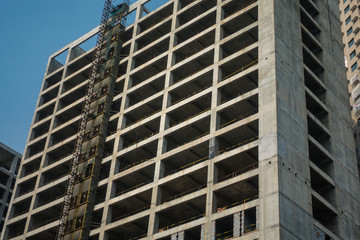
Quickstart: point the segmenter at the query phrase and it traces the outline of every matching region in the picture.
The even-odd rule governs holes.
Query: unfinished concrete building
[[[359,123],[360,115],[360,83],[359,85],[360,64],[359,60],[360,54],[360,34],[358,33],[360,29],[360,19],[359,21],[360,13],[359,2],[357,1],[343,0],[339,2],[340,16],[342,27],[341,27],[343,34],[342,38],[343,42],[346,67],[347,67],[347,73],[348,87],[350,94],[350,102],[352,109],[352,117],[354,121],[354,134],[357,152],[358,166],[360,175],[360,121]]]
[[[9,206],[13,191],[16,179],[17,172],[19,167],[21,158],[21,154],[7,146],[0,141],[0,233],[2,230],[4,225],[5,219]]]
[[[346,84],[344,80],[342,44],[337,1],[311,0],[171,0],[152,12],[146,8],[147,0],[134,2],[129,10],[135,17],[120,35],[121,52],[109,49],[104,55],[106,61],[115,55],[120,57],[114,84],[111,89],[101,87],[94,100],[112,91],[111,108],[97,107],[96,117],[104,112],[108,115],[105,143],[89,148],[93,152],[100,148],[103,152],[91,217],[88,236],[90,240],[147,239],[171,240],[214,239],[324,239],[360,239],[360,206],[359,179],[353,142]],[[80,46],[98,32],[97,28],[50,56],[21,165],[18,179],[2,239],[27,240],[52,239],[56,238],[81,117],[94,50],[86,51]],[[68,220],[65,231],[69,239],[77,239],[77,229],[86,229],[86,217]],[[87,179],[95,171],[92,165],[87,165],[81,177]],[[74,204],[87,204],[90,199],[80,197]],[[66,54],[65,62],[60,64],[58,54]],[[86,139],[94,138],[95,130],[86,134]],[[93,156],[87,152],[83,157],[85,162]]]

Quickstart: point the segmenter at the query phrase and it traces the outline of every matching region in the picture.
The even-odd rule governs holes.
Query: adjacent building
[[[130,5],[130,11],[136,18],[121,34],[121,52],[113,93],[111,108],[105,113],[109,116],[98,184],[94,204],[89,234],[90,240],[149,239],[169,240],[216,239],[323,239],[360,239],[360,203],[359,180],[348,99],[343,62],[343,54],[337,1],[309,0],[170,0],[151,13],[146,7],[147,0],[141,0]],[[27,240],[56,239],[71,162],[87,88],[88,80],[94,49],[86,51],[80,46],[98,32],[97,28],[50,56],[31,126],[15,189],[2,239]],[[83,224],[77,222],[67,229],[70,234]],[[59,54],[65,54],[66,60],[62,65]]]
[[[358,165],[360,174],[360,124],[359,120],[360,116],[360,91],[359,76],[360,62],[358,63],[359,58],[360,54],[360,33],[358,33],[360,29],[360,22],[359,18],[360,14],[359,3],[358,1],[351,0],[340,0],[339,3],[340,12],[340,16],[342,27],[343,36],[342,37],[344,49],[345,61],[347,69],[347,77],[349,85],[349,91],[351,95],[350,99],[350,103],[352,107],[352,117],[354,121],[354,134],[357,152]]]
[[[7,146],[0,141],[0,232],[2,231],[12,195],[16,179],[17,172],[19,167],[21,158],[21,154]]]

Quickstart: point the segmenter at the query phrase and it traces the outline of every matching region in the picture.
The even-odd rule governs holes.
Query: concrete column
[[[214,179],[214,164],[212,160],[218,153],[218,143],[215,137],[215,133],[217,129],[218,123],[216,108],[219,102],[218,97],[218,89],[215,87],[219,81],[220,77],[219,72],[219,68],[218,63],[220,59],[220,47],[219,43],[221,39],[221,28],[220,24],[222,17],[221,5],[222,1],[218,0],[217,2],[216,19],[215,37],[214,56],[213,82],[213,86],[211,100],[211,106],[210,129],[209,152],[209,160],[207,178],[207,189],[208,189],[206,201],[206,209],[205,216],[206,220],[205,225],[204,240],[213,239],[214,237],[212,234],[214,224],[211,220],[211,216],[216,207],[213,201],[214,199],[213,189]]]
[[[169,104],[170,100],[169,93],[166,89],[171,85],[172,79],[170,69],[173,64],[173,58],[174,36],[174,32],[176,28],[176,17],[178,0],[174,2],[173,11],[171,31],[169,42],[168,56],[167,63],[167,71],[165,77],[164,92],[163,97],[162,110],[162,114],[160,118],[159,137],[157,149],[157,157],[161,156],[163,152],[165,152],[167,148],[167,142],[163,134],[166,129],[168,125],[168,120],[167,120],[165,111]],[[154,181],[155,185],[152,192],[152,196],[150,209],[148,229],[148,237],[158,232],[159,228],[159,217],[157,213],[156,215],[155,209],[158,204],[160,204],[162,194],[161,190],[157,184],[158,180],[163,177],[164,171],[164,167],[162,161],[157,161],[155,164]]]
[[[233,218],[233,237],[239,237],[240,235],[240,231],[241,219],[240,212],[236,213],[234,213]]]
[[[205,240],[205,224],[204,224],[202,225],[201,226],[201,231],[200,236],[200,240]]]
[[[241,236],[244,235],[245,229],[245,212],[243,211],[239,214],[241,214],[240,223],[240,230]]]
[[[210,233],[208,234],[206,234],[206,224],[201,225],[201,233],[200,240],[215,240],[216,228],[216,222],[214,221],[213,220],[210,224]]]
[[[178,240],[178,233],[176,233],[174,234],[171,235],[171,240]]]
[[[106,225],[107,224],[111,222],[112,215],[112,211],[113,211],[112,207],[108,207],[107,214],[105,221]]]
[[[279,220],[278,185],[277,144],[277,114],[276,110],[277,106],[276,101],[276,75],[274,66],[276,66],[275,45],[275,25],[274,14],[275,8],[274,4],[275,0],[258,1],[259,7],[259,40],[262,44],[259,45],[259,55],[258,59],[259,71],[259,198],[261,211],[260,234],[260,239],[279,239],[280,230],[279,227]],[[242,229],[241,233],[244,234],[244,221],[242,221]]]
[[[216,230],[216,222],[214,221],[211,222],[211,227],[210,240],[215,240]]]
[[[185,232],[183,231],[181,232],[179,232],[178,235],[178,240],[185,240]]]
[[[185,237],[185,232],[183,231],[181,232],[179,232],[171,235],[171,240],[185,240],[184,235]]]
[[[259,229],[259,206],[256,206],[256,229]]]
[[[16,168],[18,164],[18,161],[20,161],[20,159],[18,159],[18,156],[14,156],[12,160],[11,166],[10,168],[10,172],[16,175]]]

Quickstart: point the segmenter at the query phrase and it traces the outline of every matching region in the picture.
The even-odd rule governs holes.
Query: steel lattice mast
[[[77,139],[70,168],[70,172],[65,194],[63,207],[58,230],[57,240],[78,239],[87,239],[89,234],[92,213],[93,211],[99,171],[101,163],[106,134],[115,82],[117,75],[119,61],[122,43],[120,36],[124,29],[124,22],[128,13],[129,1],[125,1],[118,6],[114,6],[112,0],[106,0],[104,6],[100,24],[89,78],[88,89],[83,107]]]

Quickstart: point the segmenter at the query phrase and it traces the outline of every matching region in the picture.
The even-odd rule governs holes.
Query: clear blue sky
[[[27,0],[12,1],[8,0],[1,0],[0,5],[0,108],[0,141],[19,152],[23,153],[37,100],[49,56],[63,47],[91,30],[99,24],[103,6],[105,0],[64,0],[60,1],[46,0],[31,1]],[[152,10],[163,4],[166,0],[153,0],[145,6]]]

